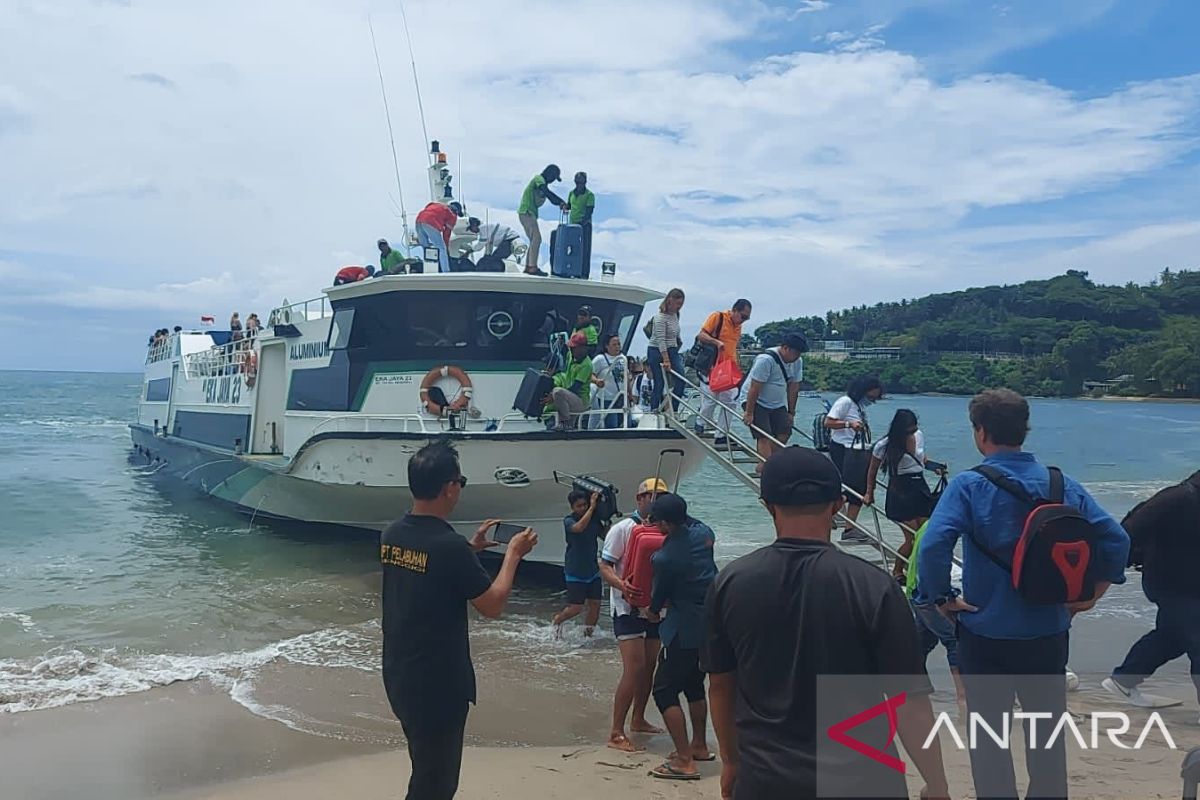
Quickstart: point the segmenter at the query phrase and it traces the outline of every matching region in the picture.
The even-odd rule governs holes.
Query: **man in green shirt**
[[[526,260],[525,273],[546,276],[545,272],[538,269],[537,263],[541,244],[541,237],[538,221],[538,209],[548,198],[564,211],[568,209],[568,204],[550,190],[548,183],[561,181],[561,170],[557,165],[551,164],[533,177],[523,192],[518,210],[518,218],[530,242]]]
[[[575,332],[568,341],[570,355],[564,368],[553,376],[554,388],[543,401],[547,408],[552,407],[557,411],[558,430],[567,430],[576,428],[579,415],[589,408],[590,400],[590,389],[592,373],[592,362],[589,356],[587,338],[582,332]]]
[[[382,275],[401,274],[406,272],[404,265],[404,256],[391,248],[387,240],[380,238],[377,243],[380,253],[380,271]]]
[[[575,187],[568,196],[569,212],[569,223],[581,225],[582,229],[582,254],[583,268],[582,279],[588,279],[590,272],[590,263],[592,232],[592,221],[595,205],[595,195],[587,187],[587,174],[581,171],[576,173],[574,177]]]
[[[596,355],[596,350],[598,342],[599,334],[595,320],[592,315],[591,306],[585,305],[578,308],[576,323],[571,333],[582,332],[586,337],[590,356]]]

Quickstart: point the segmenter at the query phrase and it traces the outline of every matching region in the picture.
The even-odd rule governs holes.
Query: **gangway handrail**
[[[668,387],[664,387],[663,404],[659,412],[669,420],[674,419],[674,428],[703,446],[712,453],[720,457],[721,453],[692,431],[688,430],[686,423],[678,420],[673,410],[672,400],[673,396]],[[875,535],[840,511],[836,517],[872,539],[872,543],[888,551],[896,558],[908,563],[909,557],[904,556],[884,541],[879,527],[878,510],[874,505],[870,505],[877,529]],[[728,441],[730,437],[737,439],[741,448],[761,462],[766,462],[753,444],[742,441],[731,429],[723,432]],[[720,400],[713,392],[710,399],[717,405],[738,419],[742,419],[742,411]],[[672,369],[669,373],[687,386],[697,390],[702,396],[707,389],[689,380],[685,375]],[[751,423],[748,427],[781,448],[788,446],[770,433]],[[758,488],[749,477],[730,460],[719,459],[746,480],[742,481],[754,488]],[[699,406],[680,396],[677,400],[691,411],[699,414]],[[843,483],[842,488],[844,492],[862,501],[863,495]],[[793,425],[792,431],[798,433],[810,442],[814,442],[811,435]],[[915,536],[915,531],[902,523],[891,521],[901,530]],[[961,560],[956,556],[952,556],[953,562],[961,568]],[[727,446],[732,460],[732,444]],[[887,488],[880,480],[880,485]]]

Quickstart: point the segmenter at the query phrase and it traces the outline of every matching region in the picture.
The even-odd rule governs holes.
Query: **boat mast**
[[[395,145],[393,128],[383,75],[372,20],[368,14],[368,22],[381,90],[381,94],[385,110],[385,114],[398,192],[403,232],[404,247],[407,251],[411,239],[404,202],[402,185],[398,163],[398,158]]]

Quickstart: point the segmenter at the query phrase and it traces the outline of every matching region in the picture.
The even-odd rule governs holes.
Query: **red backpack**
[[[1049,498],[1033,498],[1017,480],[990,466],[981,464],[973,469],[999,488],[1031,507],[1010,561],[1006,561],[986,547],[970,533],[969,538],[989,559],[1011,574],[1013,587],[1026,601],[1036,604],[1060,604],[1087,601],[1094,598],[1097,582],[1096,554],[1099,531],[1077,508],[1064,503],[1065,480],[1060,468],[1049,467]]]
[[[639,524],[632,529],[622,560],[626,564],[623,574],[624,579],[634,587],[634,592],[624,594],[626,601],[636,608],[648,607],[650,603],[653,575],[651,556],[662,547],[666,537],[655,525]]]

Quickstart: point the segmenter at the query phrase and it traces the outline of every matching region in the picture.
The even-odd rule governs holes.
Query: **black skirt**
[[[885,514],[888,519],[897,522],[904,522],[915,519],[929,517],[932,507],[932,493],[923,475],[918,473],[891,476],[888,480],[885,505]]]

